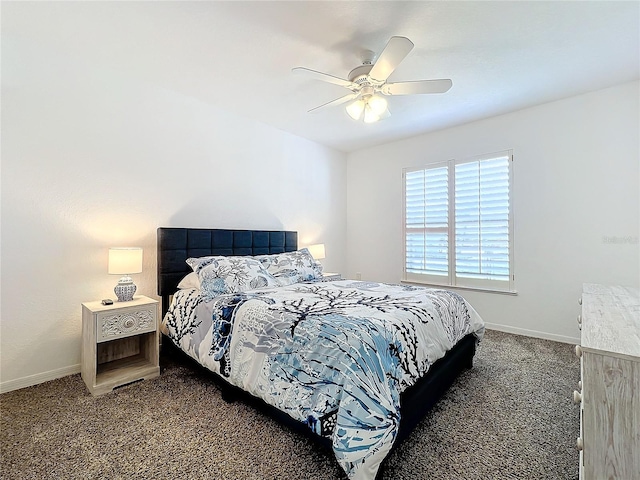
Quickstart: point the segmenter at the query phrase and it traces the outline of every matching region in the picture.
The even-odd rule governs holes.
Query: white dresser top
[[[636,288],[617,286],[609,286],[594,284],[584,284],[582,299],[582,324],[581,345],[583,349],[605,351],[619,356],[640,358],[640,290]]]

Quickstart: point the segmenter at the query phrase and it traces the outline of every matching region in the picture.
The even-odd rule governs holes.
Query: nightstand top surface
[[[132,301],[123,302],[115,301],[110,305],[104,305],[99,301],[85,302],[81,304],[88,309],[93,312],[105,311],[110,310],[116,308],[121,308],[134,307],[151,304],[157,304],[158,301],[142,295],[135,295]]]

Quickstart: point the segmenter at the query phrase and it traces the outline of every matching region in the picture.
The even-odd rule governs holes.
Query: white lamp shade
[[[133,274],[142,272],[143,253],[143,249],[138,247],[121,247],[117,248],[109,248],[108,269],[108,273],[122,275]]]
[[[323,244],[315,244],[307,247],[313,258],[317,260],[324,259],[325,257],[325,245]]]
[[[372,123],[376,122],[380,119],[379,115],[376,114],[370,106],[368,103],[365,107],[364,114],[364,122],[367,123]]]
[[[369,99],[367,103],[371,109],[374,114],[379,117],[387,110],[387,100],[383,97],[376,95],[372,95]]]
[[[346,107],[346,111],[353,120],[358,120],[364,116],[363,120],[366,123],[374,123],[381,119],[389,117],[390,113],[388,109],[388,103],[386,99],[379,95],[366,95],[363,97],[353,102]]]
[[[365,104],[364,100],[358,99],[346,107],[346,111],[351,118],[355,120],[359,120],[364,110]]]

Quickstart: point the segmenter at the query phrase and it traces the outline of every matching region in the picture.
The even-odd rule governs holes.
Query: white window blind
[[[454,160],[418,169],[404,169],[404,204],[405,266],[403,280],[441,285],[485,288],[506,291],[513,291],[513,251],[512,218],[510,204],[512,151],[508,151],[462,160]]]
[[[406,271],[414,274],[423,275],[448,276],[449,253],[447,248],[449,235],[448,218],[448,166],[406,172],[405,185]]]

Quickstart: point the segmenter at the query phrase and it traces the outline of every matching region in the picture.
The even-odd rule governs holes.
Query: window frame
[[[514,236],[513,193],[514,158],[512,149],[457,159],[433,162],[419,167],[405,167],[402,171],[403,192],[402,205],[403,262],[402,282],[437,286],[485,291],[498,293],[517,294],[515,283]],[[484,279],[477,279],[456,275],[456,231],[455,204],[456,166],[461,164],[493,159],[508,156],[508,247],[509,269],[508,280]],[[426,274],[407,272],[407,173],[441,168],[447,166],[448,181],[447,198],[448,204],[447,229],[447,250],[448,268],[447,275]]]

